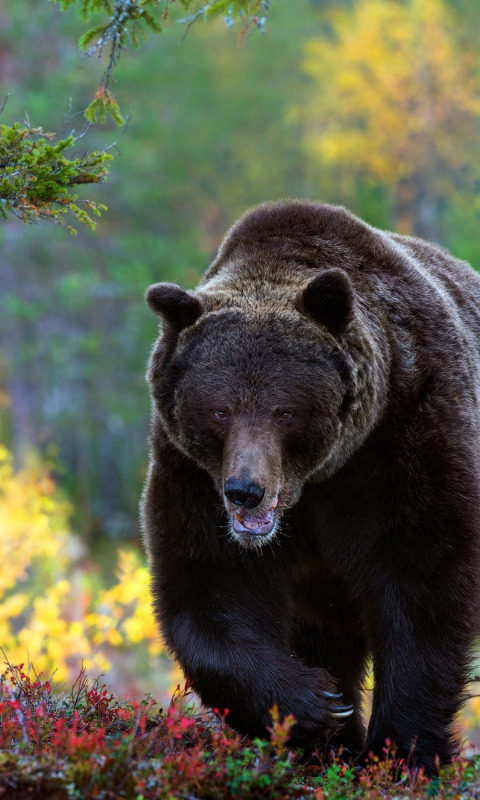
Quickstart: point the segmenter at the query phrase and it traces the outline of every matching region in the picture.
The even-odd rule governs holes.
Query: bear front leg
[[[357,756],[362,749],[365,741],[366,731],[362,713],[363,699],[362,691],[364,679],[366,656],[366,645],[362,637],[357,636],[352,625],[352,634],[348,641],[342,638],[337,638],[333,633],[324,631],[322,636],[318,636],[318,645],[322,650],[322,659],[321,663],[328,666],[329,671],[338,683],[339,688],[342,692],[343,702],[353,707],[353,713],[345,721],[345,726],[329,739],[329,743],[337,752],[340,748],[346,761]]]
[[[190,678],[205,705],[229,710],[228,721],[240,731],[251,736],[265,736],[272,706],[277,704],[282,715],[293,714],[297,720],[292,743],[311,742],[324,738],[327,730],[339,728],[352,709],[345,707],[335,684],[324,669],[307,666],[288,649],[292,610],[288,596],[291,570],[294,566],[294,553],[270,548],[259,553],[243,549],[226,534],[228,523],[209,475],[158,434],[153,441],[153,457],[144,494],[142,512],[145,541],[150,558],[155,613],[168,648]],[[184,496],[188,486],[188,503]]]
[[[469,655],[473,637],[473,623],[471,616],[473,589],[468,587],[467,568],[461,574],[463,584],[437,576],[419,577],[415,584],[386,585],[376,608],[372,644],[374,668],[374,691],[372,711],[365,747],[357,762],[363,766],[371,751],[382,758],[387,738],[397,746],[397,758],[403,758],[409,768],[423,767],[427,775],[437,774],[437,764],[449,763],[458,750],[452,728],[455,717],[464,699],[464,690],[468,675]]]
[[[205,706],[229,709],[228,722],[239,731],[250,736],[266,736],[266,727],[271,724],[270,709],[277,703],[281,716],[293,714],[297,722],[292,732],[292,744],[297,745],[324,740],[327,731],[339,728],[351,711],[351,707],[345,707],[333,681],[324,669],[309,667],[284,649],[285,625],[284,611],[285,596],[257,576],[253,580],[246,574],[245,563],[240,562],[234,573],[224,569],[220,576],[203,563],[182,563],[182,579],[169,586],[164,576],[154,580],[154,593],[163,597],[157,609],[162,631],[169,648],[193,683]],[[255,588],[257,581],[261,591]]]
[[[328,746],[337,749],[342,747],[345,761],[362,751],[365,740],[366,730],[362,715],[362,691],[367,653],[367,643],[361,632],[361,624],[357,608],[347,600],[345,588],[337,586],[325,599],[319,596],[332,587],[327,575],[322,575],[318,583],[322,591],[315,591],[308,585],[309,593],[314,599],[316,605],[317,625],[308,624],[303,621],[301,610],[295,616],[298,621],[295,627],[295,634],[292,640],[295,653],[309,666],[327,668],[342,692],[343,702],[353,706],[353,714],[346,718],[343,728],[328,740]]]

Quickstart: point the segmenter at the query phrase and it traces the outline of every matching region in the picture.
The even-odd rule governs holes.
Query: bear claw
[[[352,705],[348,706],[339,706],[333,707],[331,712],[333,716],[337,718],[341,718],[349,716],[354,713],[354,709]]]

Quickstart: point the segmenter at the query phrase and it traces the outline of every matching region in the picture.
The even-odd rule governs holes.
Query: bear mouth
[[[274,510],[270,509],[261,516],[255,515],[249,515],[243,510],[234,514],[233,519],[233,529],[236,534],[247,534],[251,536],[262,537],[271,534],[276,524],[276,520]]]
[[[249,509],[244,507],[238,508],[232,513],[231,505],[229,510],[230,524],[230,533],[232,538],[243,547],[250,549],[260,548],[274,539],[279,530],[279,523],[284,505],[280,493],[275,495],[267,511],[259,508]]]

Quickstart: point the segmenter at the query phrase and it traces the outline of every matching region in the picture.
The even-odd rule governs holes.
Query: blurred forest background
[[[103,670],[114,688],[161,693],[177,679],[177,673],[166,663],[149,614],[147,574],[140,545],[138,505],[147,462],[149,399],[144,375],[157,324],[142,300],[148,284],[165,279],[192,288],[212,258],[226,229],[248,206],[269,199],[303,197],[345,205],[372,224],[437,240],[480,269],[480,3],[469,0],[271,0],[265,36],[257,32],[239,47],[237,26],[229,29],[223,20],[196,23],[181,43],[185,30],[171,20],[162,33],[123,54],[115,73],[115,97],[130,120],[105,184],[88,188],[88,196],[108,206],[95,231],[79,230],[77,237],[52,224],[25,225],[15,218],[0,225],[0,547],[0,638],[12,661],[32,659],[38,670],[56,667],[62,680],[76,672],[82,655],[89,669]],[[70,105],[75,114],[66,127],[82,129],[82,112],[89,104],[102,67],[98,60],[80,58],[76,42],[86,26],[75,14],[45,0],[0,0],[0,106],[8,94],[0,119],[6,125],[28,117],[32,125],[61,132]],[[94,127],[79,146],[100,150],[118,139],[120,131],[113,123]],[[474,698],[464,722],[470,733],[478,724],[480,705]]]

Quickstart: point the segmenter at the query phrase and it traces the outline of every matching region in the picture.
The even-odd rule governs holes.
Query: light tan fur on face
[[[225,443],[222,474],[223,484],[229,478],[247,476],[258,486],[265,489],[265,494],[259,506],[250,512],[252,516],[261,515],[278,503],[278,496],[284,485],[284,477],[282,471],[282,465],[280,441],[278,434],[270,427],[265,427],[264,421],[260,424],[255,424],[252,420],[240,417],[233,421]],[[238,511],[238,507],[233,504],[225,496],[225,505],[228,513],[233,514]]]

